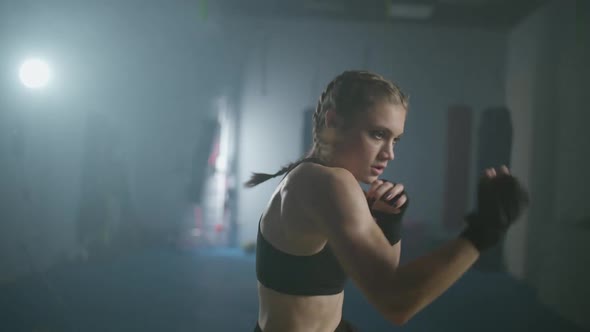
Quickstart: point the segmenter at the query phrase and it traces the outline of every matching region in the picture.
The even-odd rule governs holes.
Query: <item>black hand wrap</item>
[[[509,228],[519,217],[529,201],[528,194],[515,177],[503,174],[491,179],[484,178],[480,181],[478,189],[477,206],[476,210],[466,216],[467,226],[460,236],[472,242],[477,249],[481,252],[497,244]]]
[[[401,233],[402,219],[409,204],[409,199],[406,194],[407,199],[403,206],[400,209],[400,213],[396,214],[379,211],[371,210],[371,214],[375,219],[378,225],[381,229],[383,233],[391,245],[393,245],[399,242],[401,238]],[[396,196],[386,203],[394,205],[397,201],[405,192],[405,191]]]

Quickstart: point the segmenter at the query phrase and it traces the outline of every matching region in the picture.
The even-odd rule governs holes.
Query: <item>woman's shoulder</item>
[[[295,216],[299,219],[309,220],[314,227],[322,229],[330,228],[335,229],[345,224],[349,224],[354,229],[365,220],[371,219],[365,195],[357,180],[350,171],[342,168],[324,166],[316,164],[307,164],[299,166],[291,172],[281,191],[283,211],[290,216]]]
[[[362,190],[354,176],[347,169],[335,167],[330,167],[314,163],[304,163],[299,165],[288,174],[281,188],[281,197],[287,201],[291,202],[295,201],[300,208],[316,208],[324,206],[330,206],[339,205],[351,199],[358,199],[358,195],[362,194]]]
[[[316,163],[306,162],[299,165],[288,174],[285,179],[285,188],[296,189],[294,188],[305,189],[313,189],[320,185],[327,185],[336,182],[344,184],[358,184],[351,172],[344,168],[327,166]]]

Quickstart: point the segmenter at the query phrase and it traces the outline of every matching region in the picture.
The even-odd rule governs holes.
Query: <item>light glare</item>
[[[29,59],[24,62],[20,67],[19,76],[21,81],[26,87],[34,89],[40,88],[45,86],[48,82],[50,77],[50,73],[49,66],[44,61],[37,59]]]

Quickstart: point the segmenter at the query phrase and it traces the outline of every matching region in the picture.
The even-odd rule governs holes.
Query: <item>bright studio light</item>
[[[27,59],[21,66],[19,72],[19,76],[21,81],[26,87],[34,89],[44,87],[48,82],[50,77],[50,73],[49,66],[44,61],[37,59]]]

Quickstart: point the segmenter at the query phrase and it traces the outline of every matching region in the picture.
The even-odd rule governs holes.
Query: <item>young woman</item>
[[[464,274],[477,259],[481,251],[495,244],[519,215],[527,202],[527,195],[506,167],[486,170],[479,183],[478,208],[467,216],[467,227],[461,235],[434,251],[403,266],[399,266],[401,245],[400,234],[402,216],[409,203],[403,185],[378,178],[394,157],[395,145],[403,134],[408,106],[407,98],[396,85],[373,73],[362,71],[346,71],[335,78],[321,95],[313,119],[314,145],[307,157],[285,167],[273,175],[255,173],[245,186],[252,187],[270,178],[286,174],[272,196],[259,222],[256,265],[259,294],[259,315],[255,330],[264,332],[355,331],[354,327],[342,319],[343,291],[345,281],[349,276],[373,305],[391,322],[401,325],[439,296]],[[365,193],[360,186],[361,182],[371,185]]]

